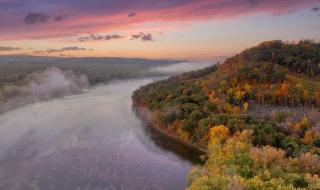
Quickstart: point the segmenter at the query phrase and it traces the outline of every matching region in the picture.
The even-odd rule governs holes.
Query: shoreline
[[[193,150],[199,151],[198,152],[202,155],[206,155],[208,154],[208,150],[196,145],[189,142],[183,140],[179,138],[174,135],[168,133],[162,129],[160,122],[153,119],[153,116],[151,116],[152,113],[147,107],[139,105],[134,99],[133,102],[133,110],[137,116],[142,122],[146,127],[150,127],[151,128],[162,135],[176,142]]]

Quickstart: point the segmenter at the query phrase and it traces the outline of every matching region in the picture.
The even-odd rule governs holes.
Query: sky
[[[320,0],[80,0],[0,0],[0,55],[10,55],[21,54],[43,56],[90,57],[136,57],[156,59],[189,59],[199,60],[212,59],[234,55],[245,49],[265,41],[273,40],[296,41],[304,39],[320,40]]]

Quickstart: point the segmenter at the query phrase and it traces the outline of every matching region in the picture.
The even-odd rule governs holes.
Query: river
[[[43,102],[39,102],[21,107],[5,113],[0,116],[0,189],[11,190],[129,190],[175,190],[184,189],[187,184],[186,176],[193,163],[183,158],[184,151],[172,151],[175,147],[170,146],[170,142],[163,138],[158,138],[146,131],[141,121],[137,119],[131,108],[132,104],[131,96],[133,91],[142,85],[152,82],[152,79],[135,79],[137,80],[115,81],[107,85],[95,87],[81,94]]]

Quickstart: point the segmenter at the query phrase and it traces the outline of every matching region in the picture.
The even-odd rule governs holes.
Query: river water
[[[184,148],[170,146],[171,142],[153,135],[146,131],[139,119],[137,119],[131,108],[132,104],[131,96],[133,91],[142,85],[152,82],[152,79],[139,79],[113,82],[107,85],[95,87],[82,94],[70,96],[59,99],[31,104],[5,113],[0,116],[0,189],[9,190],[129,190],[175,190],[184,189],[187,184],[186,177],[191,166],[191,162],[183,158]]]

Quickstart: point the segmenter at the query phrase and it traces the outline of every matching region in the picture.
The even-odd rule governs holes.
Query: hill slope
[[[244,51],[240,54],[226,60],[224,64],[189,73],[145,86],[134,93],[133,98],[135,106],[142,117],[164,133],[181,141],[207,151],[209,157],[204,167],[194,170],[190,175],[191,189],[215,189],[223,189],[235,185],[247,189],[260,189],[264,187],[286,189],[302,188],[315,189],[319,188],[320,161],[319,157],[320,137],[320,115],[317,109],[320,105],[320,44],[308,41],[302,41],[296,44],[289,44],[278,41],[270,41]]]

